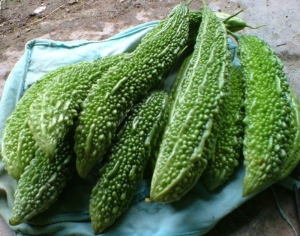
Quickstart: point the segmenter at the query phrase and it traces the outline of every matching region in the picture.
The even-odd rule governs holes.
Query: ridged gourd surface
[[[38,145],[50,158],[54,153],[57,144],[65,134],[68,128],[73,125],[74,118],[77,117],[81,109],[82,102],[86,97],[89,90],[96,81],[97,80],[101,79],[102,74],[106,72],[109,68],[114,66],[123,59],[125,54],[121,54],[119,55],[107,56],[91,62],[79,63],[72,65],[69,70],[64,73],[54,77],[48,87],[43,93],[39,93],[39,95],[30,107],[29,124],[31,130]]]
[[[48,73],[36,82],[29,87],[25,92],[21,98],[17,103],[15,108],[7,120],[4,128],[2,140],[1,145],[1,151],[2,159],[5,165],[5,168],[9,174],[11,176],[16,179],[19,179],[25,168],[35,156],[35,153],[38,148],[29,127],[28,122],[29,112],[31,104],[37,99],[39,93],[43,93],[48,87],[52,80],[56,77],[62,77],[63,74],[68,72],[72,70],[72,66],[65,66]]]
[[[224,95],[220,104],[219,109],[213,124],[212,133],[208,139],[212,138],[216,140],[211,141],[213,147],[206,147],[209,149],[208,154],[210,154],[208,164],[201,177],[203,182],[208,189],[212,190],[224,184],[234,172],[240,161],[242,156],[243,128],[243,122],[244,114],[243,110],[244,102],[244,86],[242,69],[235,65],[229,65],[229,73],[225,81],[224,88]]]
[[[293,111],[292,127],[293,127],[291,132],[295,132],[295,135],[293,143],[293,147],[289,149],[289,152],[288,157],[281,168],[280,174],[278,179],[282,179],[288,176],[294,169],[298,163],[300,159],[300,146],[299,148],[300,142],[300,103],[298,98],[295,93],[291,87],[291,104]]]
[[[146,166],[147,162],[154,151],[153,147],[156,146],[155,142],[163,124],[166,98],[166,93],[162,91],[157,91],[152,93],[144,100],[134,107],[121,130],[117,142],[114,143],[109,153],[107,164],[102,167],[100,178],[92,191],[90,202],[90,215],[95,233],[99,233],[103,231],[108,227],[128,208],[139,183],[142,179],[144,170]]]
[[[295,158],[292,151],[299,148],[299,116],[293,106],[293,95],[284,70],[283,65],[275,53],[265,41],[254,35],[243,35],[238,39],[241,62],[244,70],[245,78],[245,131],[243,152],[245,159],[244,164],[246,168],[246,172],[244,180],[243,195],[249,195],[258,191],[269,185],[280,178],[282,168],[289,158]],[[299,160],[298,156],[295,160]]]
[[[189,11],[189,34],[188,45],[194,45],[198,34],[198,30],[201,22],[202,20],[202,11]],[[225,25],[225,26],[229,31],[233,32],[237,32],[244,29],[244,28],[249,27],[245,21],[237,17],[228,18],[231,16],[225,13],[217,12],[216,13],[217,17],[222,21],[226,20]]]
[[[51,162],[48,159],[41,149],[38,149],[35,157],[26,168],[19,181],[16,190],[14,194],[15,198],[11,216],[9,223],[12,225],[17,225],[30,219],[39,213],[46,210],[50,205],[56,201],[64,188],[68,179],[70,179],[75,169],[75,155],[73,149],[73,141],[72,136],[67,135],[68,139],[58,144],[56,152]]]
[[[75,138],[76,142],[75,149],[77,156],[77,170],[80,176],[85,177],[98,160],[101,159],[107,148],[111,143],[112,138],[121,120],[135,103],[144,96],[151,89],[160,84],[175,62],[179,54],[185,46],[188,36],[188,10],[186,4],[180,4],[175,7],[166,19],[162,20],[155,28],[146,35],[131,56],[122,62],[117,67],[110,70],[104,75],[104,81],[100,84],[96,84],[91,90],[83,105],[83,110],[79,117],[79,124],[76,131]]]
[[[193,54],[190,63],[190,67],[185,78],[186,82],[181,85],[181,91],[176,95],[180,97],[173,112],[172,119],[169,118],[162,140],[155,169],[152,180],[150,197],[152,201],[169,202],[178,200],[194,186],[207,164],[207,160],[202,157],[203,150],[205,142],[210,134],[214,115],[217,111],[226,72],[226,67],[229,61],[226,30],[224,26],[213,12],[206,6],[203,11],[203,16]]]

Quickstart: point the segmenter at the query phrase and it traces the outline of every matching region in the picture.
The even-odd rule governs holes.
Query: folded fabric
[[[151,203],[144,202],[144,198],[149,197],[150,179],[145,179],[141,182],[130,207],[115,223],[101,235],[142,235],[146,236],[185,235],[202,235],[208,232],[222,218],[253,196],[242,197],[242,186],[244,174],[244,168],[241,164],[227,185],[209,193],[200,182],[180,201],[169,204]],[[106,56],[134,50],[144,35],[156,25],[159,21],[154,21],[134,27],[103,41],[78,41],[62,42],[40,39],[31,41],[26,44],[25,52],[10,73],[4,88],[0,105],[0,139],[7,118],[13,110],[16,104],[22,95],[31,84],[38,80],[46,73],[62,66],[82,61],[91,61]],[[17,235],[94,235],[89,216],[88,208],[90,193],[97,179],[97,173],[93,173],[84,180],[76,177],[69,182],[57,201],[47,210],[25,223],[11,227]],[[11,178],[4,169],[4,164],[0,159],[0,214],[8,224],[13,205],[14,197],[13,195],[17,185],[17,181]],[[169,86],[177,71],[173,71],[167,79],[166,86]],[[234,42],[230,41],[232,50],[236,49]],[[238,63],[235,59],[233,63]]]

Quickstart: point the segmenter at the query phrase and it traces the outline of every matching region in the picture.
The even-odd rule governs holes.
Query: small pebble
[[[68,4],[71,5],[75,4],[79,1],[75,0],[69,0]]]

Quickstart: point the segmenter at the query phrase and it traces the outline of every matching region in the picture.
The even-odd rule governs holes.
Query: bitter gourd
[[[93,62],[81,62],[74,64],[61,67],[45,75],[35,83],[29,87],[21,98],[17,103],[15,108],[7,120],[4,128],[1,146],[1,152],[7,172],[15,179],[19,179],[25,168],[30,162],[35,155],[35,153],[38,147],[29,127],[28,122],[31,104],[37,101],[42,94],[47,94],[53,80],[57,81],[61,81],[67,78],[67,75],[74,76],[70,78],[77,78],[76,76],[82,75],[81,79],[84,80],[99,78],[100,74],[107,70],[109,63],[114,65],[115,61],[111,63],[110,61],[114,61],[109,57],[96,60]],[[121,60],[122,55],[110,56],[115,57],[116,61]],[[55,114],[58,115],[59,111],[58,109]],[[56,142],[60,139],[56,138]]]
[[[300,127],[299,129],[300,123],[300,105],[298,97],[296,95],[292,89],[291,90],[291,95],[290,93],[291,99],[291,104],[292,106],[294,119],[293,117],[292,122],[292,126],[296,129],[292,131],[295,132],[295,137],[293,143],[295,144],[289,151],[289,156],[285,161],[282,167],[279,176],[279,180],[284,178],[288,176],[291,173],[298,163],[300,159],[300,152],[299,145],[296,144],[300,142]]]
[[[244,163],[246,170],[243,186],[243,195],[246,196],[257,192],[290,173],[299,160],[299,147],[300,141],[299,130],[300,126],[299,117],[299,107],[296,98],[291,90],[287,77],[284,71],[284,66],[272,48],[262,39],[253,35],[243,34],[238,39],[240,58],[243,68],[245,76],[245,130],[243,154],[245,159]]]
[[[75,156],[73,148],[74,143],[73,138],[73,133],[71,130],[65,137],[64,141],[59,143],[51,163],[41,149],[38,149],[35,157],[25,169],[24,173],[21,176],[14,194],[15,198],[11,216],[9,223],[12,225],[17,225],[22,223],[48,208],[52,203],[56,201],[63,189],[68,179],[70,179],[75,170]]]
[[[5,168],[9,174],[11,176],[16,179],[19,179],[21,174],[24,172],[24,168],[28,165],[35,155],[35,153],[38,148],[29,128],[28,123],[28,117],[30,106],[37,97],[37,93],[42,93],[46,89],[53,78],[61,75],[70,71],[71,70],[71,66],[65,66],[48,73],[39,80],[29,87],[17,103],[15,108],[12,113],[8,118],[4,127],[1,145],[1,151],[2,159],[5,165]],[[79,64],[84,67],[85,63],[84,62]]]
[[[225,80],[224,89],[224,95],[220,104],[218,113],[215,117],[214,123],[212,129],[212,133],[208,139],[212,138],[216,140],[211,140],[211,146],[214,148],[208,147],[210,149],[207,153],[212,156],[208,158],[208,164],[201,177],[202,181],[209,190],[215,189],[226,182],[233,173],[235,169],[238,165],[242,155],[243,129],[243,124],[242,122],[244,117],[243,113],[244,95],[243,77],[241,68],[234,65],[229,65],[229,74]]]
[[[227,30],[231,32],[237,32],[242,30],[247,27],[251,28],[255,28],[250,26],[244,21],[244,20],[236,16],[232,16],[226,13],[216,12],[217,17],[224,23]],[[189,20],[189,30],[188,45],[194,45],[198,32],[199,27],[202,20],[202,11],[189,11],[189,16],[188,14]]]
[[[165,91],[156,91],[151,93],[148,97],[139,103],[133,109],[126,121],[118,136],[118,140],[113,145],[109,153],[108,161],[100,171],[101,175],[96,185],[92,191],[89,210],[92,223],[95,233],[100,233],[113,224],[118,217],[128,208],[138,184],[142,179],[144,170],[150,157],[155,150],[153,149],[156,145],[157,138],[164,123],[165,107],[167,95]]]
[[[81,108],[81,104],[87,95],[88,91],[91,87],[109,68],[114,66],[124,59],[126,54],[107,56],[93,62],[72,66],[72,70],[55,77],[44,92],[39,94],[39,95],[32,104],[30,108],[29,121],[29,126],[34,138],[41,149],[50,157],[53,155],[57,144],[66,132],[69,127],[73,125],[73,120],[78,114]]]
[[[30,120],[30,127],[35,139],[42,150],[50,156],[53,152],[56,144],[64,134],[67,128],[72,124],[74,116],[78,115],[78,108],[80,107],[81,101],[85,97],[86,91],[90,86],[90,84],[94,82],[95,78],[101,77],[101,74],[105,72],[105,67],[110,64],[109,60],[113,60],[116,65],[123,55],[121,56],[114,56],[109,59],[109,57],[102,61],[102,68],[97,75],[94,72],[94,68],[88,73],[83,69],[79,71],[73,69],[71,73],[67,75],[53,78],[53,82],[44,93],[38,93],[40,94],[31,107]],[[190,31],[189,39],[192,43],[198,32],[192,29],[199,28],[201,20],[201,11],[189,12],[189,33]],[[231,26],[242,28],[246,23],[238,18],[233,18],[228,20],[229,29],[233,30]],[[86,73],[92,75],[88,79],[80,75]],[[85,67],[82,63],[82,68],[86,68]],[[224,17],[224,15],[220,15],[220,17]],[[75,78],[81,78],[79,79],[73,79]]]
[[[188,71],[181,88],[177,95],[179,98],[173,112],[172,119],[168,118],[165,131],[163,135],[161,144],[151,184],[150,201],[170,202],[178,200],[191,189],[200,177],[207,164],[207,160],[202,157],[203,150],[206,140],[210,134],[214,116],[217,111],[222,92],[227,66],[229,62],[229,56],[226,30],[223,23],[218,19],[214,12],[204,5],[202,23],[201,23],[194,51],[190,60]]]
[[[192,57],[192,53],[186,57],[181,65],[179,70],[177,74],[172,83],[168,96],[168,116],[171,121],[176,110],[176,108],[180,102],[183,98],[180,96],[184,96],[184,91],[185,87],[183,86],[188,84],[187,80],[190,79],[187,75],[190,67],[190,62]]]
[[[188,9],[187,4],[178,4],[167,17],[158,24],[155,28],[145,35],[141,42],[136,49],[127,60],[118,64],[118,67],[108,71],[104,76],[104,81],[99,84],[95,84],[83,104],[83,110],[79,117],[79,124],[77,127],[75,135],[75,151],[77,155],[77,171],[81,177],[85,177],[96,163],[103,155],[110,144],[113,136],[121,120],[131,108],[133,104],[143,97],[151,89],[161,83],[173,65],[181,51],[185,48],[188,36]]]

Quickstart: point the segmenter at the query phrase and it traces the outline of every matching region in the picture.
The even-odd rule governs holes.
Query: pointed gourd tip
[[[223,20],[223,23],[227,23],[226,22],[234,17],[236,17],[238,15],[242,12],[243,12],[243,9],[241,9],[241,10],[229,16]]]
[[[252,187],[245,189],[243,189],[242,196],[243,197],[248,197],[253,194],[255,194],[259,191],[254,188],[250,188]]]
[[[101,234],[104,230],[104,229],[96,227],[93,229],[95,234]]]
[[[88,172],[85,168],[83,168],[80,162],[76,161],[76,170],[79,176],[83,179],[87,176]]]
[[[159,200],[159,196],[160,194],[156,192],[154,188],[153,187],[150,191],[150,197],[144,200],[147,202],[160,202]]]
[[[243,191],[242,195],[243,197],[247,197],[258,192],[262,189],[262,186],[258,184],[257,179],[252,176],[247,176],[249,177],[245,177],[243,185]]]
[[[20,223],[15,219],[16,218],[12,216],[9,220],[9,224],[12,226],[18,225]]]

